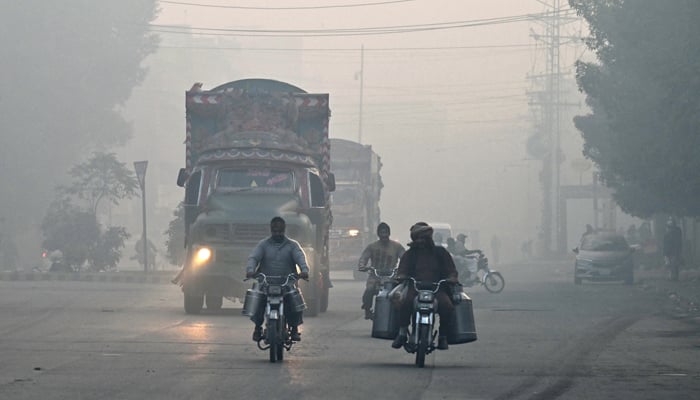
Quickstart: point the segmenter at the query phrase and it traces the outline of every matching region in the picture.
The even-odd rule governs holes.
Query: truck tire
[[[328,310],[329,300],[329,289],[326,285],[321,291],[320,304],[320,312],[325,312]]]
[[[307,308],[304,312],[304,316],[315,317],[319,315],[321,307],[320,306],[320,298],[319,294],[317,290],[313,290],[313,295],[307,298],[306,303]]]
[[[206,295],[205,301],[206,303],[207,309],[212,310],[219,310],[222,308],[223,302],[223,298],[222,296],[218,296]]]
[[[192,295],[184,294],[184,309],[187,314],[199,314],[203,307],[204,300],[204,296],[200,295]]]

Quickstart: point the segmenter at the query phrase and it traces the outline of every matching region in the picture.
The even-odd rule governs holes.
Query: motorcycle
[[[268,276],[262,273],[258,273],[254,277],[257,281],[253,288],[247,290],[244,302],[244,314],[252,316],[265,302],[264,326],[261,338],[256,344],[261,351],[269,350],[269,361],[273,363],[284,359],[284,351],[290,351],[295,342],[291,338],[291,328],[287,324],[284,311],[284,298],[289,297],[289,304],[296,311],[303,311],[306,307],[302,296],[295,284],[298,278],[295,273],[285,276]]]
[[[454,258],[457,264],[460,277],[468,276],[471,277],[460,282],[466,287],[471,287],[475,285],[484,286],[486,290],[492,293],[499,293],[505,288],[505,281],[501,273],[490,268],[488,264],[488,259],[482,253],[463,256],[455,256]]]
[[[375,268],[371,267],[366,267],[358,271],[362,272],[366,272],[371,275],[378,279],[379,285],[379,290],[375,293],[375,297],[373,300],[373,306],[372,310],[376,312],[377,302],[377,296],[381,296],[391,291],[397,284],[395,278],[395,274],[398,268],[394,268],[390,275],[380,275]]]
[[[425,364],[425,357],[436,349],[435,340],[437,336],[438,332],[435,328],[435,317],[437,310],[437,301],[435,297],[442,284],[446,282],[444,279],[437,282],[425,282],[417,281],[413,278],[408,279],[418,293],[414,300],[414,307],[415,313],[410,326],[408,334],[408,339],[404,345],[404,349],[409,353],[416,353],[415,363],[419,368],[423,368]]]
[[[409,329],[407,340],[403,347],[409,353],[416,353],[415,364],[420,368],[425,367],[425,357],[436,349],[435,340],[439,332],[435,327],[435,316],[438,310],[438,304],[436,296],[441,287],[447,280],[443,279],[437,282],[425,282],[417,281],[413,278],[409,278],[406,282],[411,282],[417,293],[414,299],[414,314]],[[460,344],[469,343],[477,340],[472,303],[471,299],[462,289],[462,285],[454,285],[451,290],[452,301],[455,307],[455,311],[452,316],[451,328],[447,333],[447,344]]]

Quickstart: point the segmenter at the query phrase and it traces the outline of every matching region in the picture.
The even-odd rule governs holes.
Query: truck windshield
[[[253,168],[245,169],[221,169],[217,172],[216,185],[216,190],[223,192],[235,192],[240,191],[261,193],[259,192],[276,193],[291,193],[293,190],[293,176],[291,171],[279,169]]]
[[[361,197],[358,194],[358,188],[353,186],[354,187],[344,187],[336,188],[336,191],[332,195],[332,201],[334,205],[352,205],[362,201]]]

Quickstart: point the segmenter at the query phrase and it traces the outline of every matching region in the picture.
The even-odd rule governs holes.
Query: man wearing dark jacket
[[[410,233],[412,242],[408,244],[409,248],[401,259],[398,268],[397,279],[403,280],[413,277],[416,281],[435,282],[445,279],[452,284],[458,284],[458,273],[451,255],[444,247],[435,245],[432,238],[433,230],[427,223],[419,222],[411,226]],[[443,350],[448,349],[447,336],[455,309],[446,285],[443,285],[436,295],[440,320],[439,326],[438,349]],[[416,289],[409,285],[408,293],[400,305],[399,323],[400,327],[399,333],[392,344],[392,348],[401,348],[407,339],[408,328],[413,310],[414,299],[417,294]]]
[[[666,264],[670,270],[670,279],[676,281],[679,279],[679,272],[682,261],[682,231],[677,225],[675,220],[671,216],[667,222],[667,230],[664,236],[663,243],[663,254],[665,258]]]
[[[367,266],[368,262],[376,271],[378,275],[391,275],[399,260],[405,251],[404,247],[396,241],[390,239],[390,226],[382,221],[377,227],[376,232],[379,240],[369,244],[364,250],[361,255],[358,264],[358,271],[367,271]],[[375,276],[370,274],[367,279],[365,292],[362,297],[362,307],[365,311],[365,319],[372,319],[373,315],[372,311],[373,299],[380,289],[380,280]]]
[[[271,221],[270,226],[271,236],[259,242],[250,255],[246,267],[246,277],[251,278],[258,272],[273,276],[285,276],[291,273],[297,273],[297,264],[300,269],[299,278],[308,279],[309,269],[304,251],[298,242],[285,236],[286,224],[282,217],[274,217]],[[291,338],[295,341],[300,341],[300,334],[297,326],[303,323],[303,312],[294,312],[292,308],[287,306],[287,301],[285,297],[285,310],[287,322],[291,329]],[[253,341],[260,341],[262,332],[262,325],[264,318],[264,307],[260,307],[251,318],[255,324],[253,336]]]

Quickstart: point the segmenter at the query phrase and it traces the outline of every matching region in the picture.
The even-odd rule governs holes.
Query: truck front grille
[[[204,230],[204,236],[206,240],[219,242],[232,243],[256,243],[269,235],[269,224],[210,224]]]

